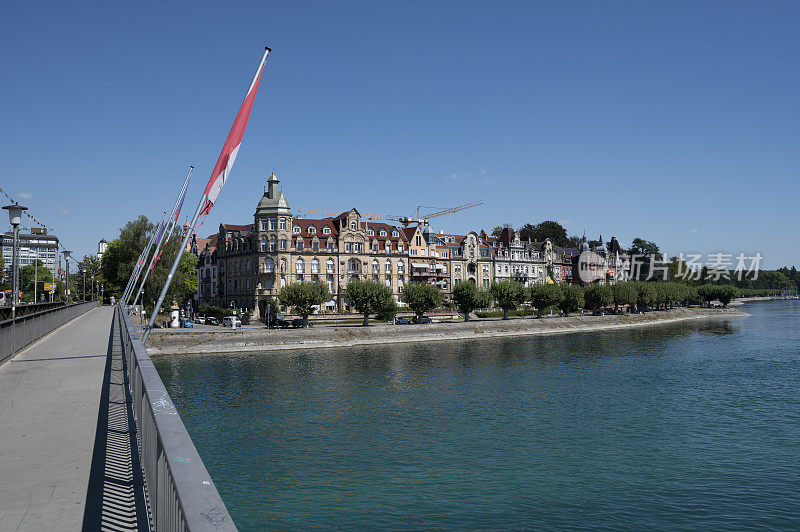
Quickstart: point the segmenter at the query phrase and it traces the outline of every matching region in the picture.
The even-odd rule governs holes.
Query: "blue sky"
[[[321,3],[160,2],[15,3],[5,7],[0,29],[3,72],[0,184],[56,230],[66,245],[80,255],[94,251],[100,237],[113,238],[124,223],[142,212],[154,219],[171,206],[189,164],[197,166],[186,204],[195,207],[266,43],[273,49],[232,176],[200,233],[214,233],[219,222],[249,223],[273,163],[292,207],[340,211],[354,206],[363,212],[409,215],[420,205],[443,208],[481,199],[486,205],[437,219],[434,228],[452,232],[553,219],[563,222],[571,234],[617,236],[625,246],[637,235],[655,241],[668,252],[761,252],[768,267],[799,264],[800,72],[800,4],[789,2],[409,2]]]

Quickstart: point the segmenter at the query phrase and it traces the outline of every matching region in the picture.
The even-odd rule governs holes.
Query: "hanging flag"
[[[156,246],[156,249],[159,249],[162,236],[163,236],[165,224],[163,220],[159,227],[156,237],[154,241],[154,245]],[[157,260],[156,258],[150,265],[150,270],[152,270]],[[159,253],[158,255],[160,255],[160,251]]]
[[[200,215],[207,215],[217,199],[234,163],[241,144],[260,81],[264,66],[270,49],[267,47],[242,104],[238,112],[204,192],[208,200]]]

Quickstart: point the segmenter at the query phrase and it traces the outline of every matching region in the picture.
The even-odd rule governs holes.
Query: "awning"
[[[422,268],[426,269],[430,266],[426,263],[413,263],[412,261],[412,267],[417,268]]]

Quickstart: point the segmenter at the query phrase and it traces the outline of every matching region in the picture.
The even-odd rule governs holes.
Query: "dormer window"
[[[308,233],[311,234],[315,234],[316,232],[316,228],[313,226],[309,226],[308,229]]]
[[[300,226],[295,225],[294,227],[293,225],[293,233],[298,234],[302,231],[301,230]]]
[[[392,232],[392,236],[396,238],[397,237],[399,236],[397,230],[395,230]]]
[[[330,234],[330,232],[331,232],[329,227],[325,226],[322,231],[324,235],[325,234]]]
[[[387,235],[386,231],[382,229],[380,232],[380,236],[385,237]]]
[[[370,236],[374,236],[374,231],[371,227],[368,231],[368,235]]]
[[[354,231],[356,230],[356,222],[352,221],[354,222],[350,222],[350,229]]]

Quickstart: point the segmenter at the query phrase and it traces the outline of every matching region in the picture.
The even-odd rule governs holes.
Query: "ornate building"
[[[403,230],[408,241],[411,281],[415,282],[435,285],[443,292],[450,293],[450,250],[442,241],[440,235],[436,235],[429,225],[420,225],[415,227],[408,227]]]
[[[530,241],[523,242],[513,228],[507,226],[502,229],[500,237],[490,237],[485,240],[492,247],[493,265],[493,275],[495,280],[513,280],[521,283],[527,287],[536,283],[544,283],[546,275],[546,264],[540,247]]]
[[[291,283],[318,281],[326,283],[332,298],[322,306],[329,310],[347,310],[348,306],[343,291],[351,278],[372,279],[391,287],[397,299],[409,276],[407,238],[401,228],[381,223],[367,222],[355,208],[331,218],[313,219],[294,217],[273,170],[267,182],[267,187],[255,210],[253,224],[245,225],[220,224],[217,240],[218,290],[217,301],[219,305],[241,308],[251,311],[254,320],[263,315],[267,299],[276,298],[281,288]]]
[[[480,287],[489,288],[493,279],[492,258],[491,247],[482,241],[477,233],[473,231],[465,235],[455,235],[441,234],[437,236],[450,252],[451,285],[454,286],[460,282],[471,282]]]

